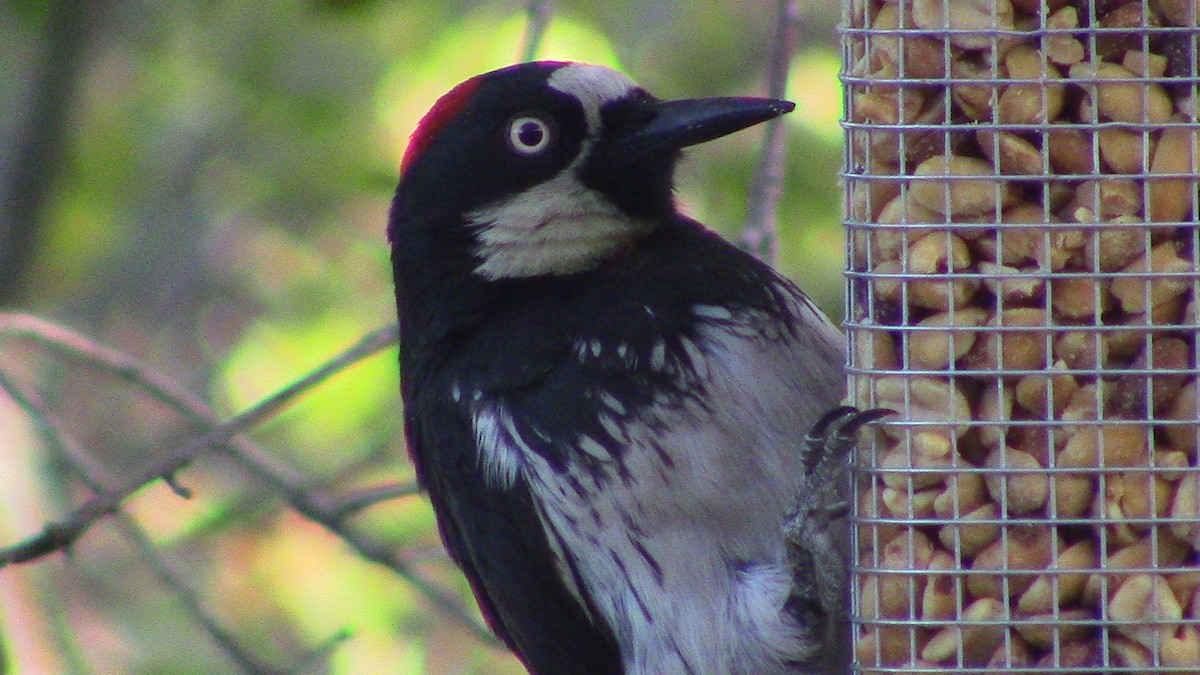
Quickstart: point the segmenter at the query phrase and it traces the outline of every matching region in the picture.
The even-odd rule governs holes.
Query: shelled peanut
[[[859,406],[895,408],[902,419],[878,432],[873,451],[860,458],[865,476],[858,499],[857,664],[860,671],[1076,668],[1200,671],[1200,386],[1197,357],[1200,221],[1200,66],[1196,65],[1200,0],[851,0],[847,45],[849,225],[853,394]]]

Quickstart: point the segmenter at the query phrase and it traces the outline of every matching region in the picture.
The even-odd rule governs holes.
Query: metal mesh
[[[1200,285],[1200,147],[1197,0],[844,0],[843,43],[847,142],[845,173],[851,392],[859,407],[891,407],[901,414],[860,449],[853,603],[857,672],[1200,672],[1200,480],[1197,365]]]

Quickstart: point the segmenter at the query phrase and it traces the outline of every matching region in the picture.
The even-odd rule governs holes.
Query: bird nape
[[[676,210],[672,175],[682,149],[778,117],[794,108],[788,101],[724,97],[662,102],[613,69],[574,63],[535,61],[480,75],[445,94],[419,123],[404,157],[388,226],[401,331],[402,393],[408,446],[449,554],[464,572],[490,626],[532,673],[593,675],[834,673],[848,670],[849,636],[844,607],[847,531],[841,515],[822,525],[802,575],[790,559],[783,528],[799,503],[847,497],[839,471],[848,441],[804,444],[805,432],[843,397],[842,335],[793,283]]]

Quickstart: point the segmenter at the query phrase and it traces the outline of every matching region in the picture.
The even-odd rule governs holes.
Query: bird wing
[[[432,500],[444,544],[468,580],[490,627],[521,659],[533,674],[616,675],[622,672],[616,642],[608,628],[590,620],[586,597],[579,594],[577,586],[564,575],[563,558],[548,539],[526,483],[519,477],[506,487],[495,486],[481,471],[470,418],[464,407],[447,398],[432,395],[415,397],[407,408],[410,451],[418,464],[424,486]]]
[[[534,485],[546,521],[586,580],[583,586],[623,640],[633,673],[680,672],[779,673],[780,658],[804,655],[786,636],[796,632],[781,612],[791,584],[780,527],[803,476],[802,439],[810,424],[842,396],[841,336],[798,294],[783,286],[798,327],[793,330],[775,317],[724,312],[717,306],[699,308],[701,329],[666,346],[637,350],[647,378],[666,373],[677,384],[652,388],[663,395],[640,402],[626,387],[604,385],[633,377],[607,355],[615,349],[584,340],[576,358],[560,361],[544,380],[510,396],[513,410],[555,411],[553,417],[575,416],[569,423],[556,424],[544,413],[532,427],[527,416],[497,412],[504,443],[522,449],[521,438],[555,438],[557,429],[580,430],[560,467],[553,459],[526,453],[519,474]],[[778,643],[763,649],[764,636],[777,636]],[[577,380],[589,381],[594,389],[582,390]],[[721,617],[723,628],[713,629],[713,617]]]

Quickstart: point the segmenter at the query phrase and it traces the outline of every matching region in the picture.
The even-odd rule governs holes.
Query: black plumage
[[[726,461],[692,457],[679,443],[679,423],[739,425],[742,417],[711,408],[734,405],[746,382],[725,386],[715,378],[742,362],[760,369],[782,363],[791,401],[747,414],[776,417],[784,409],[806,418],[771,422],[771,430],[745,429],[749,452],[780,435],[775,428],[794,424],[796,444],[779,450],[782,473],[801,467],[799,439],[810,422],[840,398],[841,342],[836,332],[796,287],[768,267],[676,211],[670,189],[678,148],[670,144],[644,157],[622,145],[632,132],[655,123],[658,101],[641,90],[600,82],[620,95],[588,102],[591,84],[546,86],[563,64],[528,64],[480,77],[442,100],[420,130],[416,154],[407,157],[389,221],[401,332],[402,387],[408,444],[422,485],[429,493],[447,549],[468,578],[489,624],[535,674],[657,673],[668,662],[698,673],[716,672],[668,629],[653,639],[632,633],[660,630],[662,598],[649,597],[648,587],[680,594],[674,563],[694,555],[677,549],[660,520],[705,532],[705,514],[672,512],[674,503],[691,504],[687,495],[650,505],[655,490],[691,489],[697,463]],[[547,263],[537,257],[539,241],[510,243],[511,235],[479,214],[534,213],[520,195],[556,180],[603,205],[599,215],[558,213],[554,194],[544,199],[548,213],[518,234],[533,237],[613,221],[609,208],[629,220],[595,246],[549,239]],[[739,574],[782,562],[769,533],[756,533],[750,543],[698,542],[694,557],[717,556],[700,576],[728,567],[731,592],[743,593]],[[527,113],[549,121],[554,143],[542,155],[514,158],[503,142],[506,123]],[[771,459],[748,458],[746,486],[769,486],[763,502],[776,510],[793,478],[763,474]],[[730,672],[755,672],[755,664],[776,656],[729,654]],[[726,124],[740,127],[776,115],[760,105],[750,121]],[[530,256],[505,259],[511,247],[529,245]],[[753,513],[754,494],[733,499]],[[674,145],[704,141],[692,130]],[[737,438],[740,430],[720,428],[717,438]],[[680,598],[681,616],[692,610],[688,598]],[[705,496],[694,502],[708,509],[714,500]],[[737,453],[700,447],[695,453]],[[730,642],[758,645],[758,636]]]

